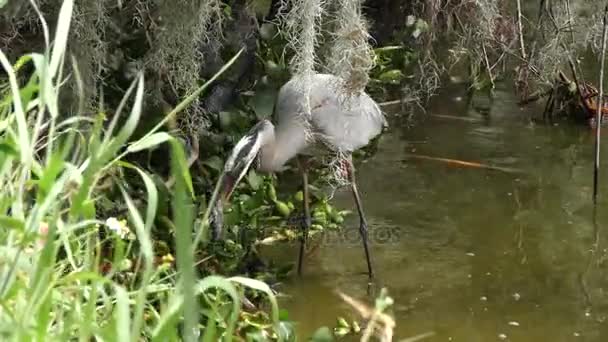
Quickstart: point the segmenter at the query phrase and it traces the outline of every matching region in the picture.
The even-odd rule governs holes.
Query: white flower
[[[106,220],[105,225],[112,231],[119,235],[121,239],[123,239],[128,236],[129,236],[131,232],[130,231],[126,224],[126,220],[119,220],[114,217],[111,217]]]

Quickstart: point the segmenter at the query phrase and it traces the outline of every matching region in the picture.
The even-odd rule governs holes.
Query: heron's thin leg
[[[304,218],[301,222],[302,233],[300,240],[300,247],[298,259],[298,270],[297,268],[298,275],[301,275],[305,248],[308,238],[308,232],[311,225],[311,219],[309,205],[308,176],[307,171],[308,165],[308,161],[306,157],[298,156],[298,162],[299,166],[302,177],[303,204]]]
[[[361,198],[357,186],[355,176],[355,169],[352,160],[352,156],[349,156],[347,160],[349,181],[350,181],[352,192],[356,203],[359,216],[360,220],[360,234],[362,239],[367,263],[369,280],[373,279],[373,273],[370,253],[368,245],[368,228],[366,219],[363,211]]]

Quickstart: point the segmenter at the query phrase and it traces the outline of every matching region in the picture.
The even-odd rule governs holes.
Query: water
[[[383,136],[376,154],[358,167],[358,179],[371,232],[372,255],[377,277],[377,287],[385,286],[395,301],[393,313],[397,323],[395,341],[433,330],[437,335],[424,341],[608,341],[608,302],[604,293],[608,283],[605,224],[608,220],[606,201],[602,199],[596,225],[593,220],[591,200],[593,137],[589,128],[562,124],[555,126],[532,124],[528,116],[543,109],[541,105],[520,110],[510,88],[498,89],[493,103],[480,98],[472,107],[459,97],[465,94],[459,86],[452,86],[433,100],[426,115],[408,129],[394,120],[389,132]],[[364,253],[357,235],[358,221],[354,214],[347,220],[345,236],[327,235],[318,248],[307,256],[303,278],[293,278],[280,289],[288,295],[282,303],[296,323],[301,338],[309,337],[320,325],[334,327],[337,315],[356,319],[355,313],[333,292],[337,289],[372,304],[374,298],[367,297]],[[464,160],[521,170],[520,173],[456,166],[442,162],[408,158],[411,154]],[[340,208],[355,209],[348,188],[335,195],[334,202]],[[281,261],[295,260],[297,248],[280,251]],[[449,115],[479,120],[474,122],[440,118],[432,115]],[[603,186],[600,193],[608,199],[608,186]],[[604,173],[604,182],[608,182],[608,174]]]

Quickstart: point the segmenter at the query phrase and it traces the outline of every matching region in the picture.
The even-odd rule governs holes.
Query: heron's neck
[[[272,132],[273,133],[265,135],[263,144],[261,148],[259,153],[260,161],[258,169],[263,172],[271,172],[276,171],[281,166],[276,164],[277,147],[275,133],[274,128]]]
[[[272,172],[281,171],[286,163],[292,158],[296,156],[306,145],[306,139],[304,129],[299,122],[295,121],[287,124],[280,124],[272,129],[272,134],[265,134],[263,143],[260,149],[260,159],[259,170],[265,172]]]
[[[273,164],[274,159],[275,149],[274,145],[268,145],[261,148],[260,153],[260,162],[258,166],[258,170],[264,172],[273,172],[274,170],[274,162]]]

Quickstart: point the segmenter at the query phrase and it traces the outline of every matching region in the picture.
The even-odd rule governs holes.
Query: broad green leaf
[[[256,91],[254,96],[249,100],[249,106],[255,111],[256,117],[260,120],[265,119],[273,117],[272,116],[277,95],[277,91],[268,86],[260,85]]]

